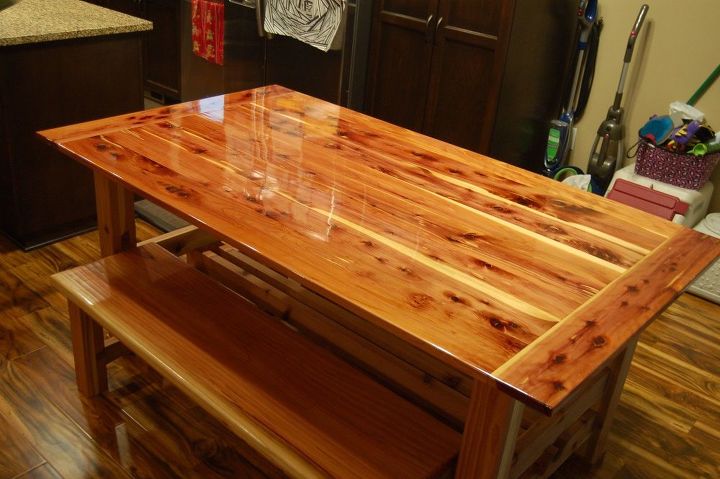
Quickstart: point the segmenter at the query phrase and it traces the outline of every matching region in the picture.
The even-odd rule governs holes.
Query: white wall
[[[606,116],[607,108],[612,104],[618,83],[629,32],[642,4],[647,3],[650,8],[635,49],[629,77],[626,83],[623,104],[625,108],[626,148],[636,141],[638,130],[653,113],[667,113],[668,104],[675,100],[687,101],[697,88],[720,62],[720,0],[599,0],[600,15],[604,20],[594,84],[584,116],[576,125],[578,129],[571,163],[586,170],[590,151],[598,126]],[[720,78],[695,105],[705,113],[711,127],[720,132]],[[720,212],[720,165],[713,175],[715,190],[711,210]]]

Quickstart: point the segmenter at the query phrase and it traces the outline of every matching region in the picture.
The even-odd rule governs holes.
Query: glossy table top
[[[164,206],[198,226],[210,230],[245,253],[468,374],[489,377],[513,395],[547,412],[555,408],[581,383],[661,311],[720,253],[720,242],[674,224],[463,149],[278,86],[274,86],[40,132],[67,154]]]

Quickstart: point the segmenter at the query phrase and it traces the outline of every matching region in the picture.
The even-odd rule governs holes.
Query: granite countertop
[[[152,30],[151,22],[107,9],[78,0],[12,0],[9,6],[0,10],[0,46],[6,46],[97,36]]]

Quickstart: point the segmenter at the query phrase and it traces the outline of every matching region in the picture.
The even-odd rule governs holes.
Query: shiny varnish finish
[[[247,301],[157,245],[151,244],[52,276],[56,286],[69,298],[73,336],[77,330],[75,321],[92,318],[163,375],[289,475],[298,478],[437,478],[450,464],[459,449],[459,434],[333,355],[262,312]],[[72,339],[79,379],[84,375],[78,370],[85,343]],[[87,381],[79,380],[80,391],[87,393]]]
[[[46,131],[41,134],[71,156],[94,169],[96,173],[151,198],[265,264],[468,375],[475,377],[546,413],[551,413],[595,372],[608,363],[720,253],[720,243],[712,238],[471,152],[275,85],[269,87]]]
[[[0,236],[0,457],[0,478],[98,478],[217,479],[223,478],[278,479],[284,477],[266,464],[258,471],[258,458],[243,442],[132,355],[120,359],[112,364],[109,393],[90,399],[80,396],[76,387],[65,299],[50,284],[50,274],[99,259],[98,234],[94,231],[25,254],[7,240]],[[570,461],[554,475],[553,479],[712,478],[720,476],[720,323],[720,307],[685,293],[641,335],[610,436],[607,456],[601,468],[589,472],[580,461]],[[138,239],[145,240],[158,232],[138,222]]]

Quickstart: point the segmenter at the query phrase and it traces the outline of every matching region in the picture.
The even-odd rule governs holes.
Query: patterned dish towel
[[[343,30],[346,4],[346,0],[265,0],[265,11],[264,30],[270,33],[289,36],[309,44],[323,51],[340,48],[342,44]]]
[[[223,65],[224,49],[224,3],[208,0],[192,0],[191,7],[192,35],[193,53],[208,61],[219,65]]]

